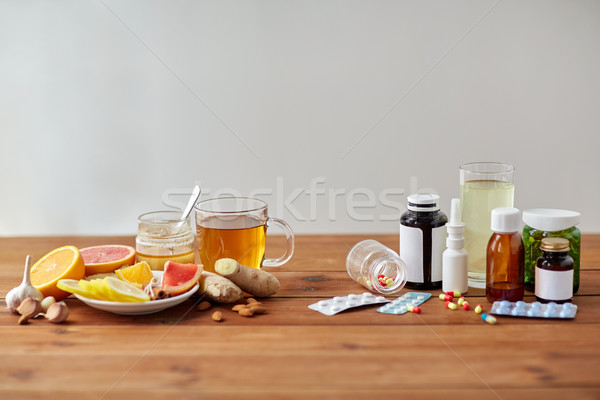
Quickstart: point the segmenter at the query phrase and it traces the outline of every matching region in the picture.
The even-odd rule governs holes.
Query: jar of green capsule
[[[569,240],[569,250],[568,254],[573,260],[573,291],[574,295],[579,289],[580,277],[580,252],[581,234],[579,230],[576,226],[580,223],[580,213],[575,211],[554,209],[532,209],[523,211],[523,221],[525,224],[522,235],[525,249],[524,265],[525,269],[524,282],[525,289],[532,292],[535,292],[535,271],[537,259],[543,255],[540,247],[542,239],[546,237],[561,237]]]

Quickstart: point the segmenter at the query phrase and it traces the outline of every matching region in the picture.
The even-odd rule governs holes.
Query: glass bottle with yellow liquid
[[[136,262],[146,261],[152,270],[164,270],[164,264],[168,261],[172,261],[180,263],[194,263],[195,259],[194,248],[195,236],[189,218],[185,221],[178,221],[181,216],[181,212],[173,211],[159,211],[142,214],[138,219],[138,233],[136,237]]]
[[[462,215],[465,226],[464,236],[465,240],[465,246],[468,256],[468,282],[470,287],[481,288],[486,288],[486,251],[489,239],[492,233],[490,226],[491,211],[495,208],[504,207],[514,207],[514,167],[509,164],[493,162],[476,162],[460,165],[460,196],[462,207]]]

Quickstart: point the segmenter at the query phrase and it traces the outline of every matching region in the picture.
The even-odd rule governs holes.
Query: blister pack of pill
[[[308,308],[322,313],[328,316],[333,315],[351,308],[388,302],[391,301],[382,296],[376,296],[368,292],[360,294],[350,294],[346,296],[337,296],[327,300],[322,300],[316,303],[309,305]]]
[[[409,311],[409,306],[415,307],[425,302],[431,297],[431,293],[415,292],[408,292],[387,304],[377,309],[377,311],[381,313],[401,315]]]
[[[490,313],[500,315],[520,317],[543,318],[574,318],[577,311],[577,305],[570,303],[559,304],[552,302],[545,304],[538,302],[527,303],[523,301],[511,302],[505,300],[501,301],[495,301],[492,306]]]

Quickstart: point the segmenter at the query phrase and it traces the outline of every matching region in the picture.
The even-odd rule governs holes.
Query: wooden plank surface
[[[312,235],[297,237],[297,253],[287,266],[274,270],[282,285],[278,295],[264,300],[269,313],[246,319],[230,311],[230,306],[215,306],[225,314],[224,322],[216,323],[210,319],[211,311],[199,312],[194,308],[199,299],[194,297],[178,306],[156,314],[130,317],[114,315],[90,308],[74,298],[66,299],[72,313],[67,324],[52,325],[43,320],[35,320],[27,326],[17,326],[15,316],[2,308],[0,312],[0,399],[150,399],[179,398],[238,399],[242,398],[355,399],[398,398],[425,399],[454,395],[466,399],[596,399],[600,398],[600,248],[600,235],[583,235],[581,290],[574,300],[579,309],[575,320],[557,320],[498,317],[498,325],[487,325],[473,312],[447,310],[436,296],[422,305],[423,314],[390,315],[377,313],[372,306],[328,317],[307,308],[309,304],[333,296],[364,292],[363,288],[348,278],[345,269],[345,256],[352,245],[365,238],[374,238],[393,248],[398,248],[396,235]],[[55,247],[70,243],[80,247],[105,243],[133,244],[133,237],[46,237],[42,238],[0,238],[0,298],[20,280],[25,253],[36,259]],[[490,308],[482,290],[471,289],[467,295],[470,305],[479,303]],[[272,255],[276,255],[282,246],[275,237],[269,244]],[[534,301],[529,292],[525,300]]]

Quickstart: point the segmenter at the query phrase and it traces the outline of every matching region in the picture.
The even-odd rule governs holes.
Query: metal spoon
[[[188,218],[194,206],[198,200],[201,192],[200,186],[196,185],[193,190],[192,194],[185,208],[179,221],[182,222],[187,221]]]

